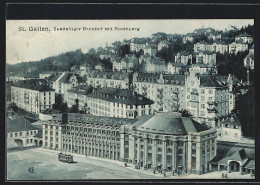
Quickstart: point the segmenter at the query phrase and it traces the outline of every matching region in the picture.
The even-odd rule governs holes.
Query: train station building
[[[217,134],[215,129],[211,129],[187,117],[181,117],[181,114],[175,113],[157,113],[154,115],[144,115],[140,120],[134,119],[94,116],[83,114],[65,114],[57,116],[43,124],[43,129],[42,133],[43,141],[43,148],[62,151],[61,152],[75,153],[122,161],[133,164],[138,168],[142,168],[146,170],[158,171],[182,173],[187,173],[202,174],[207,172],[211,169],[209,163],[216,155],[216,140]]]

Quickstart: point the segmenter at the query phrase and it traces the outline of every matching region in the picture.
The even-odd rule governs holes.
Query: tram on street
[[[73,163],[73,156],[69,154],[59,153],[58,156],[58,160],[63,162],[72,163]]]

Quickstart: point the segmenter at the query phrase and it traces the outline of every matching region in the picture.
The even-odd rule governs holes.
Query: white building
[[[76,101],[78,101],[78,109],[81,110],[85,110],[85,109],[87,106],[87,95],[91,93],[93,89],[92,88],[91,86],[85,85],[79,85],[81,86],[74,87],[68,90],[67,91],[67,103],[68,107],[71,107],[76,104]]]
[[[229,103],[230,93],[226,79],[216,75],[197,75],[193,72],[187,76],[185,80],[186,94],[186,108],[188,112],[192,115],[194,119],[201,123],[206,124],[211,127],[219,127],[219,121],[221,121],[230,114]]]
[[[14,103],[20,108],[25,110],[29,112],[38,113],[42,112],[48,109],[52,109],[52,106],[55,102],[55,94],[54,89],[52,89],[47,85],[44,83],[40,81],[32,80],[29,80],[25,81],[21,81],[18,83],[14,84],[11,88],[11,99],[12,103]]]
[[[35,127],[31,125],[31,123],[23,117],[21,116],[11,116],[7,118],[6,123],[6,132],[7,130],[6,136],[7,148],[15,148],[19,147],[20,148],[33,146],[36,144],[34,140],[34,136],[38,133],[38,128]]]
[[[82,79],[78,74],[74,74],[69,72],[63,72],[53,83],[53,88],[55,89],[55,93],[60,94],[62,95],[64,103],[65,102],[67,101],[67,90],[68,90],[73,87],[84,84],[83,80]]]
[[[214,42],[211,46],[211,50],[212,52],[216,52],[221,54],[225,54],[228,53],[228,44],[224,43],[226,42],[220,41],[216,41],[218,42]]]
[[[190,73],[194,72],[196,74],[217,74],[217,70],[216,66],[210,66],[206,64],[203,64],[199,63],[197,64],[193,64],[189,66],[189,71]]]
[[[56,72],[52,71],[45,71],[47,72],[43,72],[39,74],[39,78],[41,79],[45,79],[49,77]]]
[[[177,53],[177,55],[175,57],[175,63],[181,63],[187,65],[189,61],[191,65],[192,63],[192,54],[190,54],[185,51]]]
[[[228,139],[229,141],[233,140],[237,140],[241,139],[242,136],[241,125],[236,115],[234,114],[230,114],[227,119],[221,122],[221,127],[220,134],[222,139]]]
[[[239,41],[234,42],[230,44],[229,45],[229,54],[236,54],[240,52],[244,52],[248,50],[248,44],[243,42],[244,41],[239,40]]]
[[[206,64],[210,66],[210,67],[215,66],[216,66],[216,54],[212,52],[206,51],[202,52],[198,52],[200,53],[196,54],[196,63],[199,64]]]
[[[183,37],[183,43],[184,43],[188,42],[186,41],[193,42],[196,35],[197,34],[191,33],[189,33],[184,36]]]
[[[203,51],[211,51],[211,45],[208,43],[204,41],[200,42],[199,42],[195,44],[194,45],[194,51],[195,53]]]
[[[252,43],[253,41],[253,37],[248,34],[242,34],[235,37],[235,42],[242,40],[243,43]]]
[[[134,119],[138,117],[140,117],[144,115],[152,115],[153,113],[153,109],[152,104],[155,103],[151,100],[141,95],[136,93],[132,90],[124,89],[118,89],[105,87],[95,91],[87,96],[87,103],[90,115],[104,116],[111,117],[125,118]]]
[[[166,40],[162,40],[162,41],[158,43],[157,48],[157,49],[159,52],[162,48],[166,47],[164,48],[168,48],[170,43]]]

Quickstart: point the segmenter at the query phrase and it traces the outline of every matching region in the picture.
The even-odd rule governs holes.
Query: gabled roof
[[[230,114],[227,119],[220,123],[222,124],[226,124],[240,126],[241,125],[239,120],[235,114]]]
[[[58,82],[67,84],[71,83],[70,80],[71,76],[76,76],[76,77],[80,83],[81,81],[82,83],[82,79],[78,74],[74,74],[69,72],[65,72],[61,75],[63,76],[59,79],[58,80],[57,78]]]
[[[206,45],[210,45],[210,44],[204,41],[201,41],[197,43],[194,45],[201,44]]]
[[[39,130],[36,127],[32,126],[30,122],[23,117],[21,116],[16,116],[14,117],[8,117],[7,120],[7,130],[8,134],[9,132],[13,132],[26,131],[33,130]]]
[[[214,75],[215,76],[211,75],[198,75],[200,78],[200,86],[207,87],[227,87],[227,83],[226,80],[222,79],[220,76]]]
[[[79,94],[86,95],[92,92],[92,86],[84,85],[85,86],[81,85],[80,86],[74,87],[66,91],[69,92]]]

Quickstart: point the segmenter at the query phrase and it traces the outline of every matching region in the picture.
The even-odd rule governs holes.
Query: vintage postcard
[[[6,27],[6,157],[6,180],[53,180],[146,179],[255,179],[255,109],[254,78],[254,19],[162,19],[160,20],[6,20]]]

